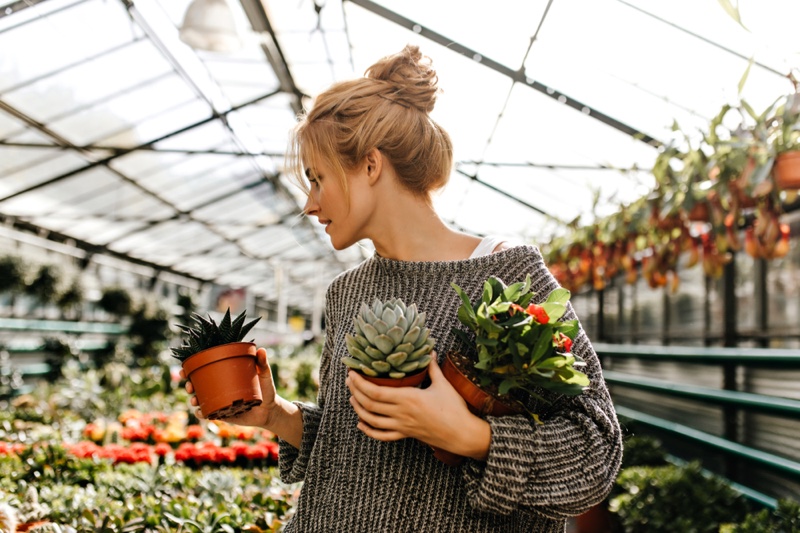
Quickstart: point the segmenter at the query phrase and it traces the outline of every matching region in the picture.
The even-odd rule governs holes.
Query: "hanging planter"
[[[241,414],[262,403],[262,396],[256,362],[256,345],[252,342],[241,342],[243,338],[260,319],[260,317],[246,324],[244,311],[232,321],[229,307],[218,325],[209,315],[208,319],[196,314],[192,314],[197,326],[193,327],[177,325],[187,335],[181,347],[172,348],[173,355],[181,361],[185,375],[192,383],[199,406],[205,417],[209,419],[225,419]]]
[[[708,222],[710,219],[710,211],[708,203],[704,202],[696,202],[690,210],[687,215],[687,220],[694,222]]]
[[[776,156],[775,162],[773,168],[773,174],[777,187],[781,190],[795,190],[800,189],[800,150],[781,153]]]

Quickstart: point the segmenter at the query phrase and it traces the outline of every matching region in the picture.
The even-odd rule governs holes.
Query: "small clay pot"
[[[800,151],[791,151],[779,154],[776,158],[773,167],[773,173],[777,187],[782,190],[793,190],[800,189]]]
[[[422,371],[398,379],[394,378],[380,377],[373,377],[361,374],[367,381],[381,386],[396,387],[403,387],[405,386],[416,387],[420,386],[428,375],[429,366],[426,366]]]
[[[469,371],[466,367],[465,361],[470,361],[459,353],[448,353],[442,365],[442,372],[444,376],[466,401],[471,411],[479,416],[505,416],[523,413],[522,407],[504,400],[481,388],[469,375]],[[454,467],[463,462],[464,457],[432,446],[435,457],[444,463]]]
[[[197,353],[186,359],[182,365],[186,376],[192,382],[199,405],[205,417],[209,419],[225,419],[241,414],[262,403],[262,397],[258,374],[256,368],[256,347],[254,343],[236,342],[216,346]]]

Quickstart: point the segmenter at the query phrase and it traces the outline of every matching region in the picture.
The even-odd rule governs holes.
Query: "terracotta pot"
[[[262,400],[259,378],[256,369],[256,347],[254,343],[244,342],[236,342],[213,347],[195,354],[184,361],[182,365],[186,375],[191,381],[202,412],[209,419],[221,419],[233,417],[261,404]]]
[[[489,415],[494,416],[505,416],[523,413],[522,408],[506,402],[484,390],[469,377],[466,370],[455,362],[455,358],[460,358],[459,354],[448,354],[445,358],[441,369],[444,376],[466,401],[471,411],[479,416]],[[463,462],[464,457],[447,451],[432,447],[436,458],[448,465],[457,466]]]
[[[776,158],[774,163],[773,170],[776,185],[782,190],[793,190],[800,189],[800,151],[791,151],[779,154]]]
[[[429,367],[427,365],[422,371],[411,375],[408,375],[403,378],[395,379],[397,378],[387,378],[373,377],[361,374],[367,381],[381,386],[396,387],[403,387],[405,386],[416,387],[422,384],[428,374]]]
[[[704,202],[697,202],[688,213],[687,217],[689,221],[702,222],[706,222],[710,220],[710,212],[708,204]]]
[[[590,509],[586,512],[574,518],[575,529],[576,533],[611,533],[612,527],[611,513],[608,509],[608,502],[604,500]]]

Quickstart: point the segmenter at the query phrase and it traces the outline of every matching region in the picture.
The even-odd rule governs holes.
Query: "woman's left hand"
[[[358,429],[371,437],[381,441],[392,441],[410,437],[457,454],[482,460],[487,458],[491,433],[489,424],[469,411],[466,403],[443,375],[434,353],[429,369],[430,387],[423,389],[412,387],[384,387],[369,382],[356,372],[349,370],[346,382],[351,392],[350,401],[359,417]]]

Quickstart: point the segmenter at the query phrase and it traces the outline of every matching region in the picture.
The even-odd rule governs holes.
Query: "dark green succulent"
[[[191,356],[199,352],[215,346],[236,342],[241,342],[244,337],[261,318],[261,316],[245,324],[246,311],[244,311],[234,319],[231,319],[230,309],[229,307],[218,325],[210,315],[206,318],[196,313],[192,313],[192,319],[198,324],[194,327],[177,324],[177,326],[186,335],[181,346],[171,349],[173,356],[182,362]]]

